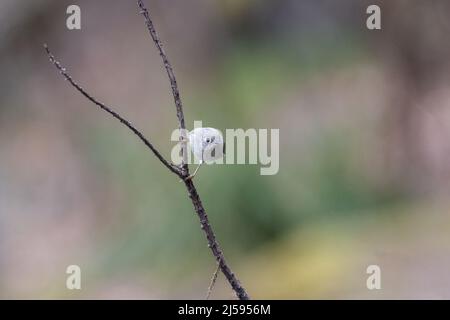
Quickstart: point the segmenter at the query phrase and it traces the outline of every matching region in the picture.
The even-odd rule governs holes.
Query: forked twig
[[[50,51],[47,45],[43,45],[50,60],[69,83],[81,93],[85,97],[99,107],[110,114],[131,130],[137,136],[138,136],[160,161],[164,166],[183,180],[188,191],[189,196],[200,221],[201,227],[205,234],[208,242],[208,246],[211,250],[217,262],[218,266],[230,284],[239,299],[244,300],[250,299],[248,295],[242,286],[239,281],[226,262],[222,251],[217,241],[206,212],[201,201],[192,179],[186,179],[189,175],[188,165],[184,161],[181,167],[176,166],[168,162],[142,133],[128,121],[108,106],[98,101],[73,80],[64,67],[58,62]],[[181,100],[175,76],[171,65],[163,49],[161,41],[158,36],[148,12],[141,0],[138,0],[137,3],[140,9],[140,13],[144,16],[148,30],[161,56],[170,81],[176,109],[180,129],[185,129],[185,123]],[[209,290],[211,290],[217,278],[217,270],[213,277]],[[186,130],[180,130],[183,136]]]

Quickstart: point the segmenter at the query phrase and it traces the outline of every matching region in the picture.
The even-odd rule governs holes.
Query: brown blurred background
[[[195,180],[228,261],[253,298],[265,299],[336,298],[450,298],[450,204],[449,195],[450,161],[450,40],[450,2],[445,0],[375,1],[292,0],[145,1],[177,74],[189,129],[195,119],[216,128],[280,128],[280,172],[275,176],[261,176],[257,165],[220,165],[203,168]],[[49,63],[42,46],[46,42],[76,80],[93,95],[113,107],[143,131],[167,157],[171,150],[170,134],[177,125],[169,84],[159,57],[134,1],[66,1],[46,0],[26,1],[0,0],[0,244],[0,298],[204,298],[215,265],[183,185],[161,165],[133,135],[71,88]],[[66,290],[66,268],[73,263],[82,269],[82,290]],[[381,266],[382,290],[366,289],[366,267],[373,264]],[[66,7],[72,3],[81,6],[81,30],[66,29]],[[366,30],[367,5],[380,5],[382,30]],[[211,298],[231,298],[235,297],[221,274]]]

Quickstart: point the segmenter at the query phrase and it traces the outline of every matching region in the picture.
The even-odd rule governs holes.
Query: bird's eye
[[[210,142],[210,138],[206,138],[206,143],[209,143]]]

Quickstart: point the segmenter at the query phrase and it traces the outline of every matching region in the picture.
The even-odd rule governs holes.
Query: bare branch
[[[168,162],[155,148],[144,135],[129,122],[117,113],[111,108],[100,102],[85,91],[82,87],[78,85],[55,58],[46,45],[44,46],[50,60],[69,83],[89,100],[99,107],[113,116],[126,126],[136,135],[137,135],[162,163],[166,167],[173,173],[180,177],[184,182],[198,217],[200,221],[201,227],[205,234],[208,242],[208,246],[211,250],[221,270],[224,275],[239,299],[244,300],[250,299],[248,295],[227,263],[210,224],[208,217],[199,196],[192,179],[186,179],[189,175],[188,164],[184,161],[182,167],[178,167]],[[185,129],[185,123],[181,100],[177,84],[172,67],[169,62],[154,27],[148,12],[141,0],[138,0],[138,5],[145,19],[147,27],[153,40],[159,51],[162,58],[170,81],[176,108],[179,125],[179,129]],[[188,139],[182,136],[184,145]],[[183,136],[186,130],[180,130]],[[217,278],[217,271],[214,277]],[[214,279],[210,291],[214,284]]]
[[[138,0],[137,3],[140,9],[140,13],[144,16],[147,28],[159,52],[162,59],[169,78],[176,108],[179,125],[179,129],[185,129],[185,123],[183,109],[179,91],[176,79],[171,65],[163,48],[162,43],[155,29],[152,21],[150,17],[147,9],[141,0]]]
[[[134,134],[140,138],[144,143],[165,166],[172,172],[176,174],[181,177],[181,173],[178,168],[167,161],[142,133],[127,120],[121,116],[111,108],[100,102],[93,97],[89,94],[76,82],[73,79],[67,72],[65,68],[56,60],[54,56],[51,52],[46,44],[43,45],[49,58],[51,63],[55,65],[55,66],[64,77],[67,81],[89,100],[102,109],[110,114],[131,130]]]

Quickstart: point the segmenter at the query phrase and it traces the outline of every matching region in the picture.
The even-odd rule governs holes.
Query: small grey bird
[[[192,179],[196,174],[203,163],[211,163],[216,160],[222,157],[225,153],[225,144],[222,135],[220,131],[214,128],[207,127],[205,128],[196,128],[189,132],[188,138],[190,147],[195,157],[199,162],[199,164],[193,173],[186,179]]]

